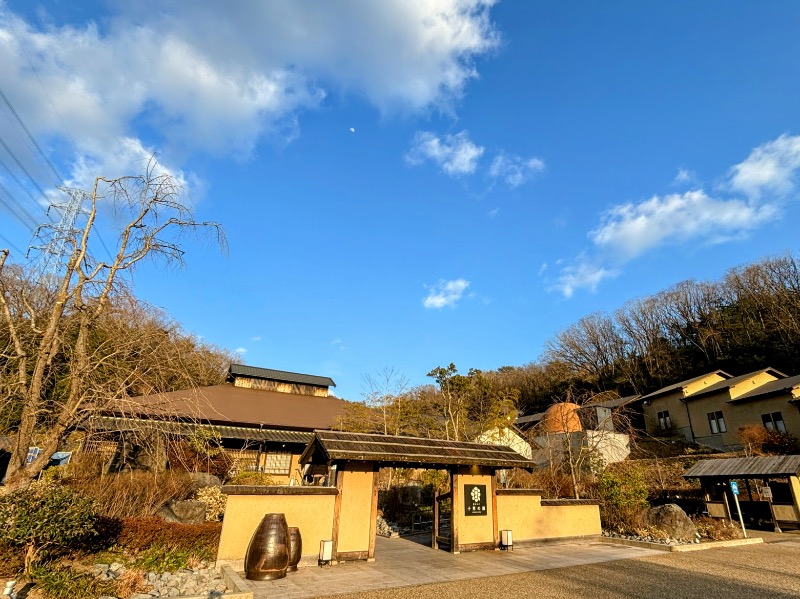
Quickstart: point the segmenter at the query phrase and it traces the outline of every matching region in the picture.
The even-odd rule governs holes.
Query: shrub
[[[648,506],[647,498],[648,492],[644,474],[640,468],[628,468],[620,472],[609,468],[600,475],[597,481],[596,490],[598,498],[601,502],[600,509],[602,521],[605,527],[620,532],[631,532],[641,527],[641,514]]]
[[[741,528],[729,521],[704,516],[694,519],[694,523],[698,532],[701,536],[701,540],[714,541],[743,538]]]
[[[48,479],[41,483],[34,483],[27,489],[18,491],[11,495],[0,496],[0,540],[12,546],[25,547],[25,571],[29,571],[32,564],[43,554],[56,554],[63,550],[84,547],[98,535],[96,530],[97,514],[95,501],[82,495],[73,489],[53,482]]]
[[[16,577],[24,572],[24,557],[23,552],[19,548],[4,542],[0,544],[0,576],[12,577]]]
[[[208,486],[200,489],[196,492],[194,498],[206,504],[206,510],[205,521],[220,521],[224,514],[228,497],[222,492],[220,487],[216,486]]]
[[[241,471],[232,477],[227,484],[232,485],[247,485],[266,486],[275,484],[272,479],[268,474],[251,471]]]
[[[112,518],[145,517],[153,516],[170,499],[187,499],[193,490],[193,482],[188,473],[170,471],[158,473],[139,471],[132,471],[115,474],[97,475],[90,473],[82,474],[71,470],[64,479],[65,483],[72,487],[80,489],[82,493],[93,498],[96,502],[99,513]]]
[[[772,430],[768,430],[762,426],[756,425],[748,425],[738,429],[738,436],[743,446],[746,455],[768,455],[772,454],[783,455],[795,454],[800,453],[800,442],[797,438],[790,434]]]
[[[152,547],[156,547],[187,552],[190,556],[200,559],[211,559],[215,557],[221,530],[221,523],[185,524],[168,522],[158,518],[127,518],[122,520],[122,525],[118,538],[118,543],[121,548],[137,555]]]

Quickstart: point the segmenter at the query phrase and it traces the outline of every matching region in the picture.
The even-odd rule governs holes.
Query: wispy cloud
[[[574,259],[564,262],[556,281],[549,287],[570,298],[579,289],[595,290],[602,281],[619,274],[624,265],[648,252],[670,245],[723,243],[743,238],[779,215],[782,199],[797,190],[797,174],[800,170],[800,137],[784,135],[752,150],[745,160],[731,168],[722,190],[714,195],[702,189],[663,195],[655,195],[641,202],[629,202],[612,206],[602,213],[598,226],[588,233],[592,251],[585,250]],[[679,170],[677,180],[689,181],[693,174]]]
[[[677,185],[681,185],[694,182],[696,179],[695,173],[685,168],[681,167],[678,170],[673,181],[673,183]]]
[[[262,339],[262,337],[260,336],[253,336],[255,337],[251,337],[251,341],[256,342],[260,342]]]
[[[796,188],[798,171],[800,171],[800,136],[789,136],[784,134],[778,138],[755,148],[744,161],[732,167],[730,174],[730,185],[732,189],[742,192],[752,198],[760,199],[765,192],[785,195],[791,192]]]
[[[338,337],[331,341],[331,345],[340,350],[341,351],[345,351],[349,348],[348,347],[344,345],[343,341],[339,338]]]
[[[441,309],[447,307],[454,307],[462,298],[464,293],[471,283],[463,278],[452,280],[440,280],[429,289],[429,293],[423,300],[423,304],[425,308],[434,309]]]
[[[447,175],[456,176],[471,174],[475,172],[479,161],[485,150],[482,146],[478,146],[470,140],[466,130],[453,135],[438,136],[431,132],[421,131],[416,133],[411,148],[405,157],[410,164],[417,165],[429,161],[438,165]]]
[[[574,263],[566,266],[561,269],[557,280],[551,287],[551,289],[557,290],[566,298],[572,297],[576,290],[583,289],[594,292],[603,280],[617,276],[619,272],[613,269],[608,269],[581,258]]]
[[[243,347],[238,347],[233,351],[238,354],[246,354],[248,351],[248,349]]]
[[[515,188],[525,183],[545,169],[545,162],[539,158],[534,157],[526,159],[516,155],[506,154],[499,154],[492,162],[488,173],[491,178],[504,181],[510,187]]]

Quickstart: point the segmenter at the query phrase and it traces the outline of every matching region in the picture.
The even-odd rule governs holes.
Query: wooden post
[[[435,489],[434,495],[433,510],[433,524],[432,541],[431,545],[433,549],[437,549],[437,538],[439,535],[439,494],[438,489]]]
[[[491,501],[493,532],[493,544],[495,550],[499,550],[498,514],[497,511],[497,491],[496,472],[492,468],[491,473]]]
[[[341,463],[337,465],[336,472],[336,484],[338,492],[336,496],[334,510],[334,517],[332,535],[332,551],[333,559],[337,562],[339,532],[342,497],[344,474],[344,464]]]
[[[370,526],[368,554],[367,561],[374,561],[377,523],[378,497],[379,464],[373,464],[372,499],[370,514]]]
[[[451,547],[450,552],[453,554],[460,554],[459,546],[458,525],[460,518],[460,514],[458,508],[458,503],[460,495],[458,467],[456,466],[451,469]]]

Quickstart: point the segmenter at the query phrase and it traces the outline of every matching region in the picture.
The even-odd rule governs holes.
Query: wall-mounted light
[[[501,549],[509,550],[513,551],[513,539],[512,530],[508,529],[500,530],[500,541]]]
[[[330,565],[332,560],[333,548],[333,540],[321,540],[320,545],[318,563],[319,566]]]

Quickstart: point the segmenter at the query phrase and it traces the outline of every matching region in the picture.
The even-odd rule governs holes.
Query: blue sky
[[[199,218],[220,221],[231,245],[228,254],[188,241],[185,269],[164,271],[147,266],[137,273],[136,292],[199,336],[234,351],[252,365],[332,376],[341,397],[360,399],[363,375],[393,367],[417,385],[433,367],[453,362],[462,370],[525,364],[539,357],[548,338],[589,312],[607,311],[685,279],[714,279],[733,266],[796,249],[800,164],[800,6],[795,2],[494,2],[481,0],[296,2],[126,2],[76,3],[60,1],[0,3],[0,88],[65,181],[80,188],[96,177],[132,174],[154,151],[165,169],[186,182]],[[43,221],[42,198],[26,171],[47,194],[54,181],[4,104],[0,106],[0,134],[14,157],[1,148],[0,245],[25,250],[32,234],[21,208]],[[114,232],[107,221],[100,232],[111,244]]]

